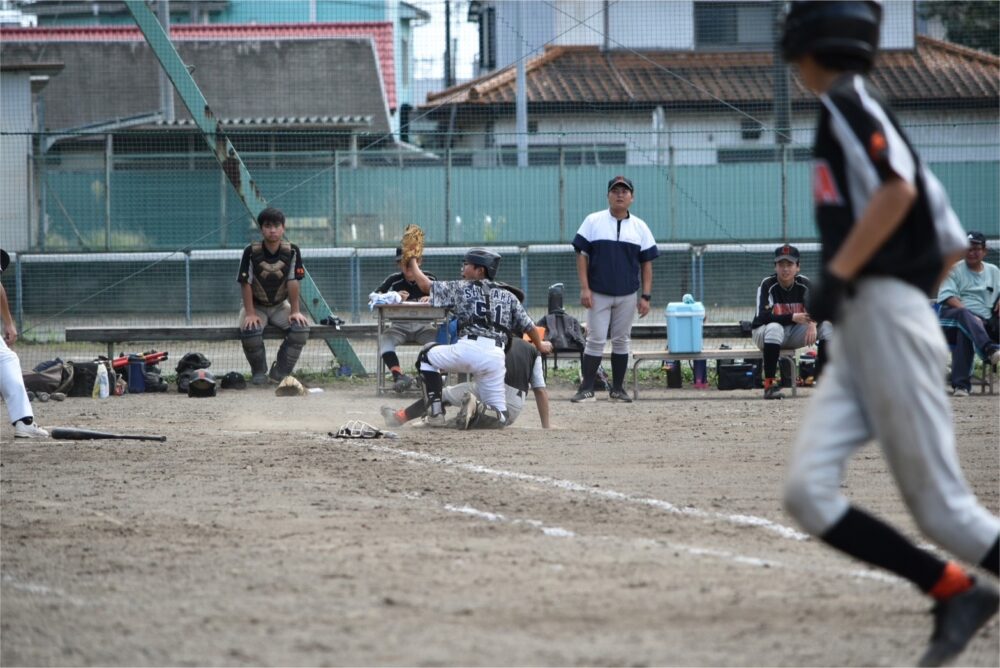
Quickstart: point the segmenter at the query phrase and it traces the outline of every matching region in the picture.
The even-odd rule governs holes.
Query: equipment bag
[[[31,372],[22,374],[25,387],[27,391],[52,393],[59,392],[65,393],[71,386],[73,381],[74,369],[72,364],[58,358],[38,364]]]
[[[109,360],[99,360],[91,362],[72,362],[73,370],[72,384],[66,394],[71,397],[91,397],[98,374],[97,369],[100,364],[105,365],[108,373],[109,387],[114,389],[118,376]]]
[[[759,381],[761,372],[758,364],[751,362],[737,363],[733,360],[717,360],[717,384],[719,390],[754,389]]]

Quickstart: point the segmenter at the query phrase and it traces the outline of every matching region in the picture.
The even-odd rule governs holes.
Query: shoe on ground
[[[961,653],[969,641],[977,632],[1000,609],[1000,594],[995,587],[985,583],[976,582],[969,590],[945,600],[937,602],[932,610],[934,618],[934,629],[928,647],[918,663],[919,666],[941,666],[949,662]]]
[[[49,401],[51,397],[49,393],[42,391],[36,393],[36,397],[40,402],[44,403]]]
[[[785,395],[783,393],[779,384],[775,383],[765,390],[764,395],[764,400],[778,400],[783,399]]]
[[[631,398],[625,390],[617,389],[612,389],[609,394],[610,400],[614,402],[627,403],[632,403],[633,400]]]
[[[468,430],[474,416],[476,415],[477,403],[476,397],[470,392],[466,392],[462,400],[460,408],[456,420],[456,427],[461,430]]]
[[[266,372],[259,372],[253,374],[251,378],[251,384],[256,386],[260,386],[267,385],[269,382],[268,377]]]
[[[35,424],[26,424],[22,421],[18,421],[14,426],[14,438],[45,438],[49,436],[49,433]]]
[[[970,394],[969,390],[960,387],[958,388],[953,388],[952,396],[957,398],[968,397]]]
[[[570,400],[572,403],[587,403],[596,402],[596,397],[593,391],[589,390],[579,390]]]
[[[415,382],[413,378],[406,374],[402,374],[394,379],[393,388],[396,393],[401,393],[410,389],[414,386]]]
[[[989,362],[992,366],[996,367],[1000,362],[1000,348],[996,348],[989,356]]]
[[[403,424],[396,415],[396,410],[389,406],[381,406],[380,411],[387,427],[398,427]]]
[[[448,427],[447,419],[444,413],[441,413],[437,415],[427,415],[422,418],[422,422],[426,425],[432,427]]]
[[[50,395],[51,400],[59,402],[66,400],[66,394],[61,392],[55,392]]]

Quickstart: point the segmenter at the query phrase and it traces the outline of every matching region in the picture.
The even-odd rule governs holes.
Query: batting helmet
[[[842,56],[860,60],[870,66],[873,62],[878,48],[882,9],[878,2],[868,1],[815,0],[811,1],[800,0],[792,2],[785,18],[781,44],[784,60],[792,61],[806,54]]]
[[[495,278],[501,259],[500,255],[484,248],[471,248],[463,258],[463,262],[482,267],[486,270],[486,277],[491,280]]]
[[[188,386],[188,397],[212,397],[216,396],[216,382],[212,373],[203,369],[199,369],[192,372]]]

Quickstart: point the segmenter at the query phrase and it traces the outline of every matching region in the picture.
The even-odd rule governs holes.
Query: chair
[[[987,360],[983,360],[978,376],[975,371],[975,361],[976,355],[973,355],[973,366],[970,370],[970,383],[974,389],[978,385],[981,394],[985,394],[988,390],[991,395],[995,393],[997,369]],[[966,335],[959,326],[957,321],[952,319],[939,317],[940,322],[951,352],[954,353],[957,337]],[[935,302],[933,306],[935,313],[940,313],[940,304]]]

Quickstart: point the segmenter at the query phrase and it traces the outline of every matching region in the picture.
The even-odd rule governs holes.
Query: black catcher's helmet
[[[485,268],[487,278],[491,280],[495,278],[501,259],[500,255],[484,248],[471,248],[466,254],[463,259],[464,262]]]
[[[824,54],[844,56],[859,59],[869,66],[873,63],[878,48],[882,9],[880,2],[852,0],[797,0],[792,3],[785,17],[781,44],[784,60],[791,61],[805,54]]]

